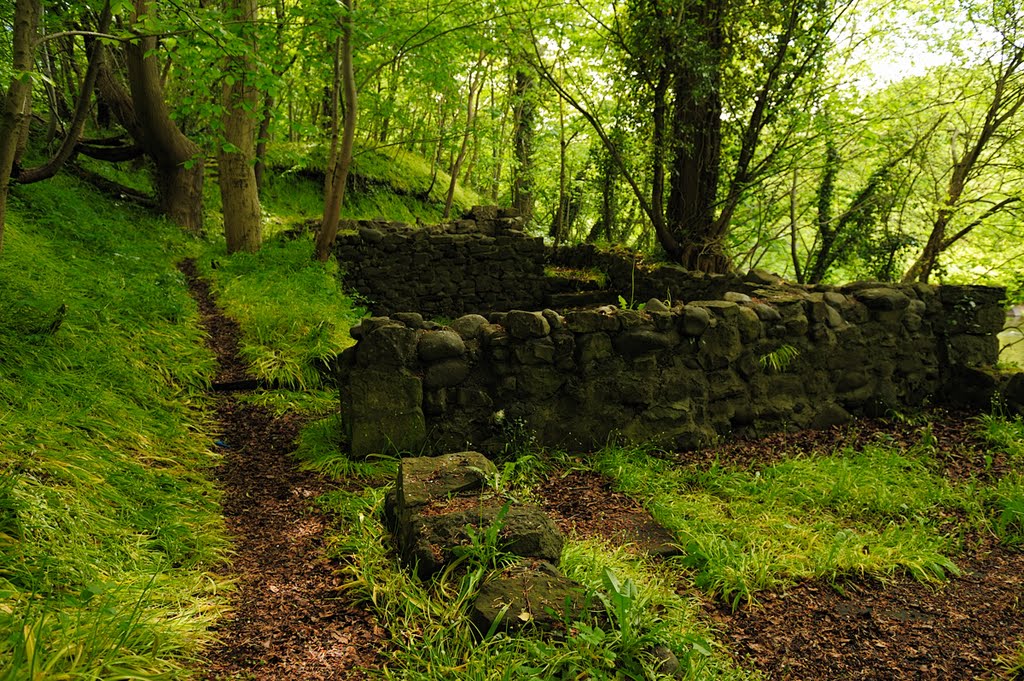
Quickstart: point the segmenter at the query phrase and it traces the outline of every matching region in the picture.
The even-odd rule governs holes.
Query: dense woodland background
[[[66,2],[18,0],[1,8],[0,81],[7,84],[0,145],[0,213],[8,182],[41,182],[77,159],[98,159],[153,170],[159,208],[188,231],[204,230],[203,173],[218,177],[228,251],[259,249],[265,221],[258,196],[271,174],[311,176],[323,184],[317,255],[327,259],[352,171],[365,180],[376,166],[415,160],[429,166],[429,183],[402,188],[437,206],[424,220],[434,221],[460,209],[456,188],[476,192],[461,198],[516,206],[556,243],[591,241],[626,244],[703,271],[766,266],[802,283],[852,279],[997,282],[1019,289],[1016,263],[1024,249],[1019,234],[1024,118],[1024,11],[1012,0],[944,2],[854,0],[590,2],[343,0],[338,2],[125,0]]]

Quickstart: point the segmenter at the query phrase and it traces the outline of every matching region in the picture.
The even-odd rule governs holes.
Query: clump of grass
[[[353,155],[352,178],[353,188],[347,195],[342,215],[352,219],[371,219],[382,217],[393,220],[412,222],[419,218],[428,223],[440,222],[450,176],[439,168],[433,181],[430,163],[417,154],[395,148],[381,150],[357,146]],[[322,144],[274,144],[268,155],[268,165],[278,171],[275,176],[269,176],[264,195],[265,207],[273,214],[298,215],[308,218],[320,216],[323,210],[322,177],[325,170],[327,151]],[[453,216],[458,217],[483,200],[471,189],[457,184],[453,199]]]
[[[737,606],[762,590],[781,588],[797,580],[812,577],[834,579],[845,574],[866,574],[883,577],[900,570],[925,580],[940,579],[958,570],[948,556],[956,542],[938,529],[943,513],[954,509],[976,523],[984,523],[983,506],[962,490],[957,490],[912,457],[881,447],[871,447],[859,452],[785,461],[759,471],[734,470],[712,464],[709,469],[676,468],[641,451],[609,447],[596,458],[596,469],[616,479],[619,488],[642,501],[660,522],[674,532],[687,553],[681,564],[692,571],[698,587]]]
[[[172,262],[189,248],[176,228],[140,211],[110,203],[72,180],[59,176],[48,182],[14,189],[9,208],[5,249],[0,261],[0,430],[0,665],[1,678],[149,678],[170,675],[209,638],[208,630],[222,606],[217,592],[226,585],[210,571],[223,561],[226,545],[217,506],[217,492],[202,472],[217,461],[207,448],[203,394],[215,366],[197,326],[197,313]]]
[[[322,264],[311,260],[311,245],[304,241],[269,240],[257,254],[237,253],[231,256],[219,255],[219,247],[210,246],[199,264],[214,284],[219,302],[228,314],[241,324],[243,338],[240,353],[258,377],[285,387],[302,390],[321,387],[330,370],[329,361],[352,342],[348,330],[363,314],[340,289],[336,263]]]
[[[385,456],[377,456],[359,460],[350,458],[341,442],[342,430],[340,414],[336,414],[314,421],[302,428],[294,454],[305,470],[312,470],[336,480],[359,479],[370,481],[393,478],[397,471],[397,458]]]

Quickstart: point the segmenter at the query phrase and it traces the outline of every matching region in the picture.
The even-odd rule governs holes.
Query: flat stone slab
[[[399,511],[398,516],[403,512],[427,505],[433,500],[446,498],[452,495],[484,489],[488,477],[497,475],[497,467],[481,453],[473,451],[466,451],[435,457],[421,457],[403,458],[400,463],[397,485]]]

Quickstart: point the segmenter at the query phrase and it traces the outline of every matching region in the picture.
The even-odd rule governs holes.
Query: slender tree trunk
[[[346,183],[351,166],[357,117],[357,95],[353,64],[352,39],[354,0],[343,0],[341,66],[345,108],[344,127],[342,135],[341,151],[334,165],[330,170],[332,192],[325,204],[324,217],[317,237],[315,255],[317,260],[324,262],[328,261],[337,234],[342,204],[344,200]]]
[[[511,194],[512,206],[528,221],[533,214],[533,167],[532,163],[535,127],[535,104],[533,100],[535,85],[533,77],[522,68],[517,68],[514,75],[513,104],[513,154]]]
[[[567,143],[565,135],[565,122],[564,101],[559,97],[559,189],[557,205],[551,231],[555,248],[559,246],[562,240],[565,227],[565,221],[568,201],[566,195],[566,155]]]
[[[21,171],[15,179],[20,183],[31,183],[48,179],[54,176],[74,154],[86,122],[90,108],[90,104],[104,57],[105,47],[100,40],[91,41],[86,74],[81,84],[76,106],[71,123],[57,152],[45,165]],[[100,18],[98,29],[99,34],[108,32],[111,21],[111,11],[109,0],[105,5]]]
[[[22,128],[27,126],[30,113],[29,107],[32,83],[29,75],[33,69],[33,45],[41,12],[41,0],[16,0],[14,20],[13,49],[13,75],[4,100],[4,106],[0,123],[0,250],[2,250],[9,180],[11,175]]]
[[[330,202],[333,191],[333,184],[334,176],[332,170],[337,165],[339,149],[339,137],[341,126],[339,113],[341,108],[346,105],[340,101],[340,93],[342,85],[342,53],[344,40],[342,36],[337,36],[332,49],[333,59],[332,82],[329,93],[325,100],[325,115],[330,118],[327,125],[329,138],[329,149],[324,182],[324,197],[325,205]]]
[[[443,218],[447,220],[450,216],[458,176],[466,155],[469,140],[472,134],[481,90],[484,77],[482,71],[470,76],[469,91],[467,102],[466,127],[462,137],[460,149],[451,167],[449,187],[446,196]],[[481,69],[484,55],[480,53],[476,69]]]
[[[229,146],[223,145],[218,157],[218,180],[222,202],[224,228],[228,254],[240,251],[255,252],[260,248],[262,237],[261,212],[254,166],[255,150],[256,108],[259,94],[253,82],[256,70],[253,60],[256,48],[254,23],[257,12],[257,0],[226,0],[225,9],[240,20],[242,34],[249,33],[244,43],[252,52],[244,55],[231,57],[227,69],[234,79],[232,84],[225,82],[222,95],[224,108],[222,119],[225,139]]]
[[[129,82],[136,119],[143,137],[139,140],[155,163],[157,192],[162,211],[175,223],[192,233],[197,233],[202,229],[203,212],[202,208],[203,158],[200,148],[184,135],[169,115],[156,57],[157,41],[155,37],[147,36],[127,44],[126,54]],[[135,0],[134,23],[150,11],[149,0]]]

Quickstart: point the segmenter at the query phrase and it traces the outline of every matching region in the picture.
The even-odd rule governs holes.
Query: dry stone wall
[[[544,274],[545,248],[542,239],[527,236],[521,230],[521,221],[514,213],[491,207],[475,207],[468,217],[451,223],[426,227],[379,221],[349,221],[343,224],[334,248],[347,286],[359,292],[375,314],[384,315],[398,311],[415,310],[429,317],[451,317],[470,312],[532,308],[544,304],[547,292]]]
[[[448,328],[424,321],[418,313],[368,318],[352,331],[358,343],[341,355],[339,366],[345,427],[354,455],[385,451],[453,451],[472,447],[490,453],[499,452],[511,436],[527,434],[546,446],[585,451],[613,440],[686,448],[698,447],[730,433],[827,426],[845,421],[853,414],[921,404],[959,393],[962,377],[995,364],[1003,320],[1002,289],[983,287],[890,286],[867,282],[840,287],[798,288],[775,283],[771,277],[755,273],[746,282],[732,277],[716,299],[652,299],[643,311],[610,307],[565,312],[521,310],[459,317]]]

